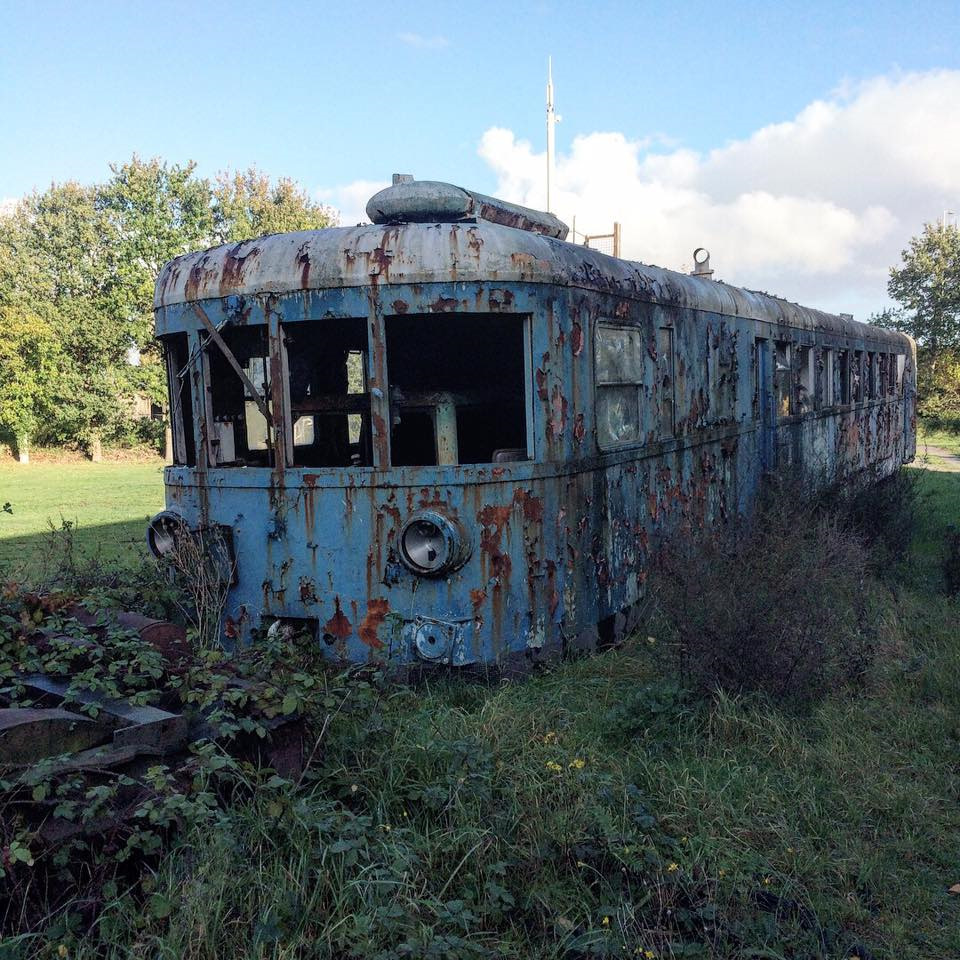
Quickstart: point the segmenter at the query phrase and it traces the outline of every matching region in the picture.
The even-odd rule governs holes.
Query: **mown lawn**
[[[55,463],[43,462],[21,465],[6,460],[0,464],[0,506],[10,501],[12,513],[0,513],[0,566],[35,567],[41,557],[51,526],[59,529],[65,521],[74,525],[75,543],[82,555],[112,561],[133,562],[145,554],[144,521],[163,507],[162,464],[158,461],[143,463]]]

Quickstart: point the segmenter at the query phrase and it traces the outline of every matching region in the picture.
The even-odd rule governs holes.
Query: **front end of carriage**
[[[254,630],[287,623],[315,635],[320,652],[340,661],[444,664],[527,664],[562,645],[561,620],[572,623],[571,583],[564,609],[564,531],[555,494],[557,466],[572,455],[573,419],[568,426],[566,390],[583,350],[556,352],[555,342],[571,334],[569,316],[545,320],[536,282],[549,267],[545,244],[567,231],[556,219],[444,185],[419,182],[388,188],[371,201],[372,225],[270,236],[179,258],[164,267],[156,286],[156,329],[166,357],[175,461],[165,472],[166,509],[149,524],[148,542],[157,556],[173,555],[184,535],[214,544],[230,585],[223,625],[225,637],[244,642]]]

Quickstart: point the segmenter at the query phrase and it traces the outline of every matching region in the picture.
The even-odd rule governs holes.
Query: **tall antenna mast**
[[[556,119],[554,107],[552,75],[552,57],[548,57],[548,77],[546,91],[547,139],[547,173],[546,206],[547,212],[552,212],[551,199],[551,187],[555,178],[555,125]]]

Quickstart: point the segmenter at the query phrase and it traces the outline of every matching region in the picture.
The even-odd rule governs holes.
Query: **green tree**
[[[329,227],[336,224],[336,215],[331,209],[311,200],[305,191],[291,179],[281,178],[273,184],[267,175],[252,167],[243,172],[219,174],[213,192],[214,237],[217,243],[230,243],[274,233]]]
[[[0,239],[0,304],[31,312],[49,325],[58,344],[60,358],[57,374],[48,385],[47,410],[43,434],[53,441],[71,439],[84,444],[96,460],[104,432],[122,415],[122,406],[112,388],[116,370],[122,368],[130,341],[128,333],[114,321],[109,311],[110,253],[115,241],[110,224],[96,208],[96,189],[70,182],[24,198],[13,216],[3,220]]]
[[[875,323],[903,331],[916,339],[918,358],[918,397],[921,409],[925,413],[960,413],[960,230],[955,226],[927,224],[919,236],[914,237],[901,255],[901,265],[891,268],[887,293],[898,303],[898,308],[885,311],[872,319]]]
[[[59,350],[53,328],[48,321],[24,308],[6,305],[0,307],[0,426],[13,438],[21,464],[29,462],[30,445],[41,419],[49,414],[52,393],[51,386],[58,370]]]

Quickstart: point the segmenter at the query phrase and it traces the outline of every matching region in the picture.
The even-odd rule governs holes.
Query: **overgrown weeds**
[[[718,689],[737,694],[763,694],[780,703],[807,706],[835,688],[863,685],[878,649],[892,637],[890,607],[885,591],[872,575],[871,541],[861,530],[874,529],[876,542],[896,542],[901,522],[888,521],[886,511],[865,506],[866,499],[853,499],[841,509],[827,509],[821,501],[782,491],[767,501],[750,521],[695,542],[672,545],[662,552],[658,566],[660,611],[673,642],[667,646],[668,658],[684,682],[709,694]],[[901,497],[906,484],[890,488],[889,500]]]

